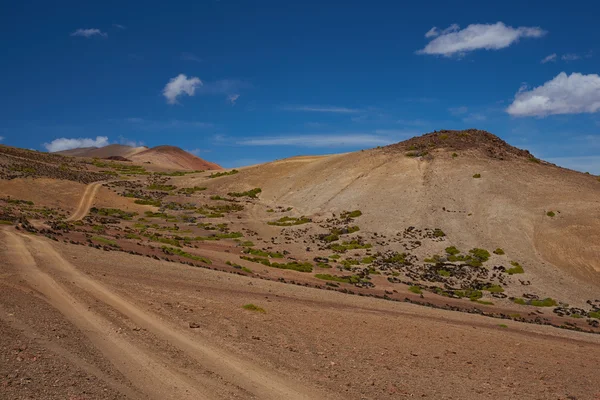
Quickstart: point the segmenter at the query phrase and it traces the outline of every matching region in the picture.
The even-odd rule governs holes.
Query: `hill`
[[[204,160],[177,147],[171,146],[158,146],[153,148],[149,148],[144,146],[139,147],[135,147],[117,144],[113,144],[100,148],[93,147],[68,150],[55,153],[61,155],[79,157],[97,158],[119,160],[124,161],[123,158],[129,160],[141,163],[147,163],[152,164],[160,168],[170,169],[191,170],[215,170],[222,169],[219,165]]]
[[[317,216],[323,220],[344,210],[359,209],[362,213],[360,229],[386,236],[394,236],[407,227],[437,227],[445,233],[448,245],[464,248],[504,249],[511,258],[529,266],[522,280],[532,280],[530,289],[556,296],[564,295],[566,286],[570,286],[572,295],[585,293],[589,300],[600,283],[600,211],[600,182],[597,177],[561,168],[534,158],[528,151],[515,148],[488,132],[468,130],[431,133],[396,144],[366,151],[321,157],[287,159],[247,168],[242,173],[222,178],[213,184],[222,192],[239,192],[255,187],[262,188],[261,199],[267,207],[285,206],[293,207],[296,215]],[[433,247],[424,251],[424,257],[445,252],[442,248]]]
[[[137,153],[147,150],[148,148],[144,146],[135,147],[117,144],[112,144],[101,148],[95,147],[81,148],[55,152],[62,155],[80,157],[98,158],[121,157],[128,158]]]
[[[135,154],[129,157],[132,161],[150,163],[163,168],[172,169],[195,170],[219,170],[223,168],[218,165],[204,160],[177,147],[162,145]]]

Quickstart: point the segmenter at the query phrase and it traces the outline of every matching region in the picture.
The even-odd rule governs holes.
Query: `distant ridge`
[[[129,157],[132,160],[138,162],[148,162],[164,168],[191,170],[220,170],[224,168],[214,163],[206,161],[175,146],[162,145],[135,154]]]
[[[177,147],[173,146],[163,145],[150,148],[143,146],[139,147],[135,147],[117,144],[112,144],[107,146],[99,148],[95,147],[81,148],[63,151],[54,153],[68,156],[110,159],[116,160],[121,159],[129,160],[140,163],[149,163],[167,169],[190,170],[219,170],[223,168],[218,165],[204,160]]]
[[[118,144],[113,144],[103,147],[95,147],[81,148],[62,151],[55,153],[57,154],[80,157],[102,158],[117,157],[121,157],[128,158],[133,155],[148,149],[146,146],[135,147]]]

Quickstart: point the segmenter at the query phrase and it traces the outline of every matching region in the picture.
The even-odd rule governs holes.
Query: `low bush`
[[[522,274],[524,273],[524,269],[523,268],[519,263],[515,261],[511,261],[511,264],[513,267],[506,270],[506,271],[509,275],[518,274]]]
[[[233,175],[239,173],[239,171],[235,169],[234,169],[230,171],[211,173],[213,174],[209,175],[209,178],[215,178],[224,176]]]
[[[242,192],[229,192],[228,195],[234,197],[246,197],[255,198],[259,197],[257,195],[262,192],[261,188],[255,188],[253,189],[248,191]]]
[[[253,304],[247,304],[242,307],[245,309],[251,311],[263,313],[266,313],[266,311],[262,308]]]

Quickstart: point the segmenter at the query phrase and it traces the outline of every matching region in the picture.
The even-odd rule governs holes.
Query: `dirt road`
[[[133,385],[150,398],[157,399],[199,399],[216,398],[200,380],[195,379],[173,367],[157,352],[151,352],[115,333],[115,328],[108,319],[93,311],[66,287],[38,267],[37,258],[43,260],[52,273],[59,274],[67,279],[99,301],[130,319],[133,323],[181,350],[196,361],[200,366],[232,384],[241,388],[252,397],[263,399],[302,399],[323,398],[323,394],[281,377],[275,372],[223,350],[203,343],[118,295],[79,271],[59,254],[47,241],[32,236],[3,231],[8,249],[7,257],[19,266],[23,279],[38,292],[44,295],[48,302],[83,332],[102,353]]]
[[[85,190],[74,213],[66,220],[69,221],[75,221],[83,219],[87,214],[92,205],[97,192],[103,183],[95,182],[88,185]]]

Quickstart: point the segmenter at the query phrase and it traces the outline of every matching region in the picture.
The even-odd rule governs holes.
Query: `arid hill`
[[[144,146],[138,147],[134,147],[116,144],[112,144],[101,148],[84,148],[68,150],[55,153],[68,156],[94,158],[98,158],[125,161],[132,161],[140,163],[148,163],[160,168],[168,169],[187,170],[217,170],[222,169],[219,165],[206,161],[175,146],[157,146],[153,148],[149,148]],[[122,159],[114,157],[122,157]]]
[[[515,148],[490,133],[476,130],[461,131],[442,131],[421,136],[391,146],[345,154],[320,157],[295,157],[247,168],[241,173],[216,179],[214,185],[223,191],[242,191],[257,187],[262,188],[261,199],[266,206],[284,205],[294,207],[295,214],[325,218],[343,210],[358,209],[362,211],[361,230],[370,230],[385,235],[393,235],[407,227],[437,227],[445,232],[451,244],[459,248],[503,248],[511,259],[527,266],[523,281],[531,280],[532,289],[536,287],[547,295],[560,296],[570,287],[575,298],[585,292],[588,299],[597,292],[600,282],[600,182],[597,177],[558,167],[535,158],[529,152]],[[444,250],[432,248],[429,256]]]
[[[128,158],[133,155],[148,149],[146,146],[135,147],[117,144],[111,144],[101,148],[93,147],[74,149],[57,152],[55,153],[68,156],[98,158],[121,157]]]
[[[195,170],[219,170],[223,168],[218,165],[204,160],[177,147],[162,145],[135,154],[129,157],[132,161],[149,163],[163,168],[172,169]]]

